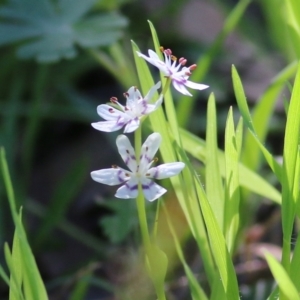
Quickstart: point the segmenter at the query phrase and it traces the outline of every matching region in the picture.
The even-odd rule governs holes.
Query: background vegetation
[[[1,264],[6,272],[10,260],[26,256],[29,262],[22,267],[24,271],[33,270],[26,285],[36,287],[26,293],[36,300],[45,296],[44,283],[50,299],[155,299],[142,271],[139,249],[140,241],[138,220],[134,201],[114,199],[114,189],[94,183],[89,175],[92,170],[108,167],[119,159],[115,149],[115,135],[106,135],[91,128],[90,123],[99,120],[96,110],[97,105],[108,102],[111,96],[119,97],[132,85],[145,89],[138,77],[132,52],[131,39],[145,53],[148,48],[155,48],[147,19],[154,24],[162,45],[173,50],[178,57],[185,56],[191,64],[197,61],[198,67],[191,77],[193,81],[209,84],[209,90],[199,93],[193,92],[194,98],[173,95],[178,122],[181,127],[180,135],[191,162],[205,188],[209,200],[217,198],[215,186],[226,185],[226,177],[220,166],[219,177],[214,175],[218,168],[214,163],[217,156],[221,167],[227,157],[220,151],[207,156],[206,147],[224,150],[226,143],[225,126],[228,134],[234,137],[240,147],[236,157],[240,156],[241,165],[231,165],[233,169],[238,167],[243,176],[228,189],[229,196],[236,185],[240,195],[238,209],[240,223],[233,236],[225,236],[237,278],[239,293],[244,299],[266,299],[274,288],[274,282],[263,254],[262,247],[283,261],[283,266],[288,269],[289,256],[297,240],[298,224],[293,221],[298,212],[298,187],[294,186],[295,207],[290,207],[288,202],[280,207],[282,197],[287,200],[291,191],[287,187],[293,178],[296,183],[299,169],[291,170],[297,156],[297,133],[297,116],[290,116],[290,124],[285,127],[291,93],[296,99],[298,91],[293,85],[300,53],[300,12],[294,0],[236,1],[192,1],[68,0],[0,0],[0,139],[3,180],[0,185],[0,245],[7,243],[1,254]],[[213,274],[209,268],[210,257],[205,257],[200,236],[195,235],[195,228],[200,225],[211,235],[206,209],[200,208],[205,224],[191,223],[174,193],[168,193],[164,200],[166,210],[162,208],[158,220],[157,241],[169,258],[166,288],[168,299],[191,299],[191,278],[187,274],[192,272],[206,294],[212,293],[211,299],[216,299],[211,285]],[[156,206],[149,204],[147,210],[150,225],[156,218]],[[1,299],[8,299],[8,286],[3,280],[0,284]],[[213,210],[223,216],[222,203],[209,201]],[[15,198],[5,190],[9,186],[8,169],[11,176]],[[233,120],[236,125],[242,115],[245,129],[242,143],[242,122],[234,129]],[[10,254],[15,233],[25,244],[14,242],[14,251]],[[9,285],[16,285],[22,279],[15,275]],[[299,112],[295,99],[293,108],[295,114]],[[234,283],[228,283],[235,297]],[[229,106],[232,124],[228,125]],[[35,258],[41,277],[38,273],[31,251]],[[22,207],[22,223],[20,219],[20,207]],[[281,208],[286,218],[281,219]],[[216,250],[220,245],[209,245]]]

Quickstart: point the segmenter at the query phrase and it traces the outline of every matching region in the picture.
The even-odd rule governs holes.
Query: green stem
[[[141,232],[145,253],[146,258],[150,264],[149,269],[151,270],[151,262],[157,258],[153,256],[151,249],[151,243],[148,226],[147,221],[145,202],[142,189],[141,183],[139,181],[138,186],[138,195],[136,201]],[[155,278],[155,274],[150,270],[150,276],[152,280],[155,287],[156,293],[158,300],[166,300],[163,284],[156,282]],[[137,163],[138,166],[140,163],[141,141],[141,125],[135,132],[135,151]]]
[[[1,147],[0,150],[0,166],[2,171],[2,175],[4,180],[4,183],[6,190],[8,200],[12,216],[13,219],[15,224],[17,223],[17,219],[18,219],[16,204],[13,187],[11,181],[7,163],[6,158],[5,151],[3,147]]]
[[[138,214],[142,238],[145,249],[146,254],[148,250],[150,245],[150,239],[148,227],[146,214],[145,201],[143,195],[142,188],[140,182],[138,184],[138,195],[136,199]],[[139,127],[135,132],[134,139],[135,147],[135,151],[137,163],[138,166],[140,162],[140,160],[141,142],[141,127]]]

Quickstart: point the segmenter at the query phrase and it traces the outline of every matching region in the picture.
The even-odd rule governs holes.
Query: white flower
[[[165,76],[170,78],[175,89],[181,93],[185,95],[192,96],[186,88],[187,87],[194,89],[201,90],[208,88],[207,85],[195,83],[188,80],[189,76],[191,75],[191,71],[194,70],[198,65],[194,64],[189,67],[185,67],[187,60],[183,57],[178,60],[179,63],[177,65],[177,58],[172,55],[172,51],[169,49],[164,50],[161,46],[161,49],[164,55],[165,59],[163,62],[156,53],[150,49],[148,51],[149,57],[137,51],[138,56],[143,58],[150,63],[158,68]],[[180,70],[181,66],[183,68]]]
[[[112,168],[95,171],[91,172],[92,179],[101,183],[113,186],[113,185],[124,184],[117,191],[115,195],[118,198],[128,199],[131,198],[136,198],[138,194],[138,185],[140,182],[145,198],[150,201],[153,201],[163,195],[167,190],[155,183],[152,179],[162,179],[171,177],[176,175],[184,168],[185,164],[181,162],[168,163],[160,165],[156,167],[151,167],[152,164],[158,160],[154,156],[161,144],[161,135],[158,133],[151,133],[142,146],[139,165],[137,162],[135,152],[128,138],[124,135],[118,135],[116,142],[119,153],[130,171],[128,171],[117,166],[112,166]]]
[[[125,125],[124,133],[129,133],[135,131],[139,127],[140,123],[140,118],[145,115],[147,115],[154,111],[162,104],[162,94],[157,101],[153,104],[149,104],[150,99],[152,98],[154,93],[161,87],[161,82],[159,82],[151,88],[146,96],[143,98],[139,90],[135,87],[131,87],[124,95],[127,99],[125,107],[118,102],[117,98],[113,97],[110,99],[112,103],[117,104],[121,110],[116,109],[110,105],[102,104],[97,107],[97,112],[105,121],[98,122],[90,124],[96,129],[102,131],[109,132],[116,131],[120,129]]]

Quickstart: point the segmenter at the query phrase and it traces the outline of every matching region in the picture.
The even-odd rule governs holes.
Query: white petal
[[[149,104],[144,100],[143,100],[138,103],[138,107],[137,111],[138,111],[140,116],[147,115],[153,112],[154,111],[162,104],[163,100],[163,95],[160,95],[159,99],[153,104]]]
[[[103,119],[108,120],[116,120],[121,117],[124,117],[125,113],[121,111],[116,109],[111,106],[104,104],[97,106],[97,112]]]
[[[111,168],[107,169],[104,169],[96,171],[91,172],[91,176],[93,180],[103,184],[106,184],[111,186],[120,184],[130,179],[130,172],[127,171],[121,168]]]
[[[149,57],[153,60],[161,60],[155,51],[154,51],[150,49],[148,51]]]
[[[160,81],[158,82],[152,87],[151,88],[147,94],[144,98],[148,103],[150,100],[157,91],[161,86],[161,82]]]
[[[159,58],[159,57],[154,51],[150,50],[147,52],[149,53],[149,57],[148,57],[137,51],[138,56],[143,58],[150,63],[158,68],[162,72],[167,76],[169,76],[170,75],[167,68],[166,63]]]
[[[127,99],[126,106],[132,109],[134,109],[134,106],[136,106],[138,102],[138,100],[142,99],[142,96],[139,90],[134,86],[127,91],[128,95]]]
[[[192,82],[192,81],[187,80],[185,84],[186,86],[191,88],[194,89],[201,90],[205,89],[209,87],[208,85],[201,84]]]
[[[140,122],[139,118],[133,118],[135,119],[131,119],[127,124],[124,130],[124,133],[129,133],[134,131],[139,127],[140,123]]]
[[[136,198],[138,194],[138,183],[136,179],[131,179],[127,182],[116,191],[115,197],[123,199],[127,199]]]
[[[159,147],[162,139],[160,134],[155,132],[148,136],[148,137],[142,146],[140,160],[140,173],[143,173],[147,171],[149,163],[151,163],[151,162]]]
[[[145,198],[149,201],[153,201],[157,199],[161,196],[167,192],[168,191],[153,181],[149,179],[143,179],[142,182],[142,188]]]
[[[173,80],[172,83],[175,89],[184,95],[191,96],[193,95],[190,93],[189,92],[185,87],[184,84],[176,82],[177,81]]]
[[[154,65],[156,65],[156,60],[158,60],[159,59],[155,52],[153,53],[157,56],[153,58],[152,58],[147,56],[137,51],[135,52],[137,53],[139,57],[141,57],[150,63]],[[151,50],[149,50],[149,56],[150,56],[150,51],[154,52]]]
[[[168,163],[157,166],[152,168],[147,171],[147,177],[150,177],[156,179],[163,179],[171,177],[176,175],[182,171],[182,170],[185,166],[185,164],[181,162],[176,162],[172,163]]]
[[[135,154],[135,152],[128,138],[124,135],[119,135],[116,140],[117,148],[118,146],[118,151],[126,165],[127,165],[132,172],[136,172],[137,166]]]
[[[123,122],[109,121],[104,121],[100,122],[96,122],[91,124],[93,128],[94,128],[101,131],[107,132],[111,132],[116,131],[120,129],[124,126],[124,124]]]

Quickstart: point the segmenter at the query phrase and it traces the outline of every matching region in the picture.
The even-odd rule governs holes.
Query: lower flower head
[[[138,186],[140,183],[145,198],[149,201],[154,201],[168,191],[154,182],[153,179],[162,179],[171,177],[177,175],[184,168],[185,164],[181,162],[168,163],[160,165],[156,167],[152,167],[152,164],[157,161],[154,157],[161,143],[161,135],[158,133],[151,133],[142,146],[139,162],[138,164],[135,152],[128,138],[124,135],[118,135],[116,142],[119,153],[130,171],[124,169],[117,166],[112,166],[112,168],[95,171],[91,172],[92,179],[98,182],[112,186],[114,185],[123,184],[117,191],[115,195],[118,198],[128,199],[131,198],[136,198],[138,194]]]

